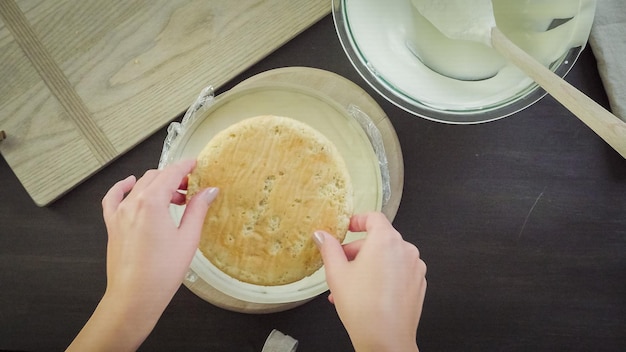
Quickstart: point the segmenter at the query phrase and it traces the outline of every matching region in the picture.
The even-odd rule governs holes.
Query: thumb
[[[314,234],[314,239],[319,249],[324,263],[326,274],[326,278],[329,282],[329,286],[332,286],[331,282],[335,272],[341,267],[346,264],[348,260],[342,246],[336,238],[324,231],[316,231]]]
[[[179,226],[179,228],[182,232],[187,233],[199,240],[200,234],[208,208],[219,193],[219,188],[207,188],[195,195],[191,199],[187,204]]]

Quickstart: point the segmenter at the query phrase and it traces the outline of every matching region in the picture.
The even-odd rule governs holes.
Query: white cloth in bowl
[[[626,56],[626,40],[624,40],[624,33],[626,33],[626,2],[623,0],[597,0],[596,13],[590,35],[589,42],[597,62],[598,70],[608,97],[611,110],[614,114],[626,122],[626,65],[624,65],[624,59]]]

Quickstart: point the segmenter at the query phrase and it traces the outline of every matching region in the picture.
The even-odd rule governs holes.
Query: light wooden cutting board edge
[[[51,68],[46,65],[54,62],[54,50],[45,46],[41,34],[31,27],[30,22],[35,20],[22,13],[16,0],[2,1],[0,21],[6,26],[7,11],[18,31],[31,31],[31,33],[16,33],[13,27],[9,34],[37,42],[22,42],[18,48],[16,43],[11,53],[17,63],[9,63],[10,69],[31,70],[40,75],[49,75],[37,84],[37,89],[28,86],[21,94],[23,102],[18,99],[8,103],[17,114],[7,117],[6,110],[0,110],[0,129],[8,131],[6,140],[0,142],[0,151],[34,202],[39,206],[48,205],[74,188],[165,126],[180,115],[195,98],[201,88],[208,84],[218,88],[273,52],[278,48],[330,13],[330,2],[320,0],[302,2],[306,12],[297,19],[284,19],[265,25],[265,30],[271,38],[263,45],[263,49],[246,54],[236,63],[229,62],[229,70],[216,70],[219,74],[201,78],[191,84],[175,89],[182,92],[175,103],[167,102],[171,112],[160,116],[152,116],[135,128],[139,130],[136,135],[117,137],[119,141],[110,143],[112,133],[123,132],[130,127],[122,125],[106,128],[106,122],[98,121],[98,112],[92,113],[88,106],[90,102],[85,100],[74,89],[70,74],[65,75],[59,67]],[[36,112],[43,107],[52,107],[48,120]],[[46,158],[37,155],[38,149],[55,152]],[[244,38],[243,34],[233,31],[231,39]],[[192,64],[199,58],[191,58],[180,65]],[[42,144],[36,148],[29,144],[35,139]],[[159,156],[155,154],[155,167]],[[28,118],[19,117],[20,112]],[[14,88],[25,88],[14,84]],[[292,2],[290,6],[299,6]],[[5,34],[4,43],[8,42]]]

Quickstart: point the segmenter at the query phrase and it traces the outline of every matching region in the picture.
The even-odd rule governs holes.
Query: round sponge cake
[[[320,132],[306,124],[290,118],[266,115],[249,118],[230,126],[213,137],[198,156],[197,165],[188,178],[188,198],[205,187],[219,187],[221,192],[208,210],[204,223],[199,248],[205,257],[223,272],[241,281],[264,286],[282,285],[297,281],[317,271],[322,265],[321,257],[312,239],[314,230],[325,230],[342,242],[346,235],[353,210],[352,184],[346,164],[333,143]]]

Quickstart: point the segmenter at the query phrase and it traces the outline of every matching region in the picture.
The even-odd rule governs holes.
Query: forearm
[[[141,344],[153,329],[161,314],[164,309],[153,309],[147,312],[138,308],[135,302],[131,302],[122,297],[105,294],[87,323],[72,342],[66,351],[136,351]]]
[[[410,352],[418,351],[416,340],[416,330],[404,324],[399,324],[397,320],[400,317],[390,317],[383,312],[371,313],[364,316],[357,315],[351,316],[349,320],[344,316],[343,322],[356,352],[393,352],[397,351]],[[370,318],[375,316],[377,317],[375,322]],[[338,311],[345,312],[338,307]],[[363,307],[360,312],[363,312]]]

